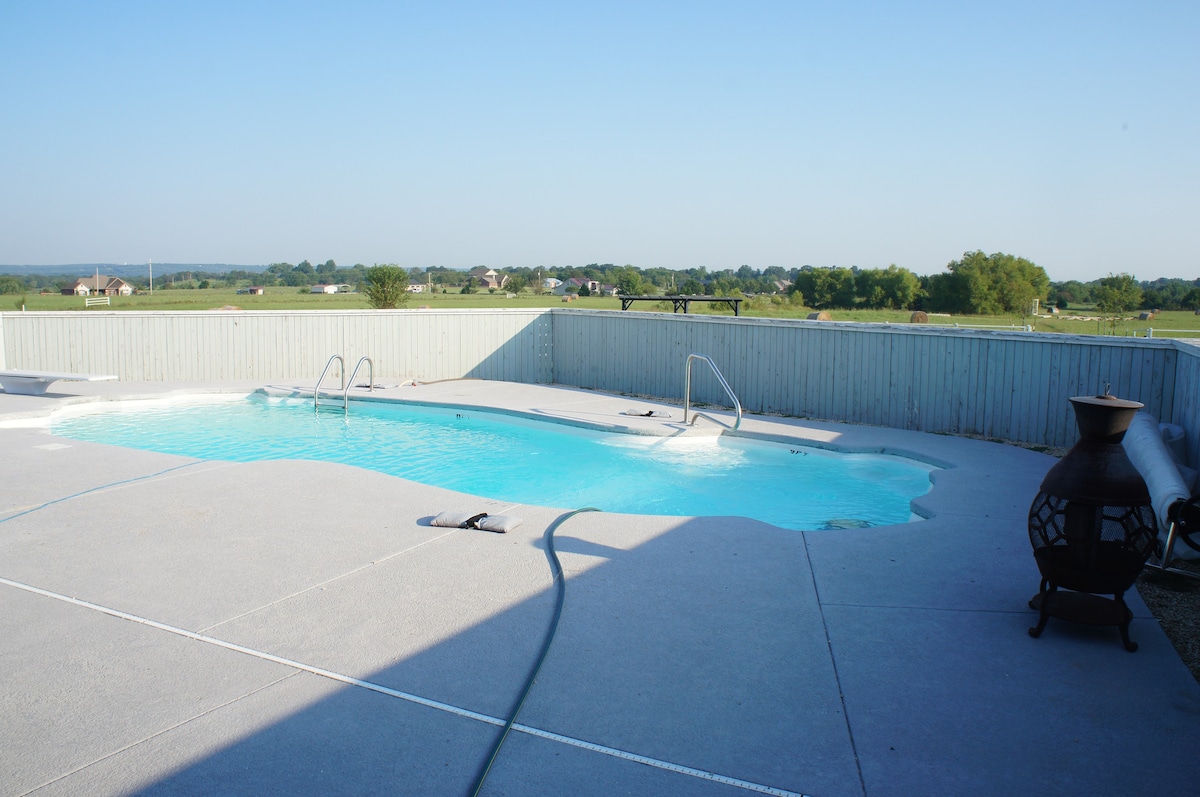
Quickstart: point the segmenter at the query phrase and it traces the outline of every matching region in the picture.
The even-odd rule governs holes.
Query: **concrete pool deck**
[[[780,418],[746,417],[742,431],[862,450],[904,451],[945,466],[917,507],[930,520],[880,528],[798,533],[739,518],[672,518],[588,512],[568,518],[554,535],[568,588],[561,625],[540,675],[484,786],[482,794],[682,795],[1185,794],[1200,788],[1200,689],[1135,591],[1128,593],[1137,653],[1123,651],[1116,630],[1052,622],[1039,640],[1026,635],[1036,615],[1025,605],[1040,581],[1024,526],[1029,504],[1052,458],[1026,450],[977,440]],[[354,468],[317,462],[215,463],[56,438],[41,428],[0,428],[0,795],[232,794],[467,794],[539,653],[556,602],[544,532],[571,507],[509,506]],[[682,419],[681,407],[567,388],[463,380],[382,390],[380,396],[528,411],[565,420],[671,431]],[[0,394],[0,422],[34,418],[73,400],[262,388],[262,383],[190,385],[100,383],[57,385],[59,392],[40,397]],[[525,522],[507,535],[432,527],[428,520],[442,510],[515,514]],[[629,417],[631,407],[669,411],[671,420]]]

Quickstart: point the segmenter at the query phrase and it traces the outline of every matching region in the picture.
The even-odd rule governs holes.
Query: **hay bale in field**
[[[807,320],[828,321],[832,320],[831,314],[826,311],[821,311],[817,312],[808,313]]]
[[[910,323],[919,324],[923,324],[928,323],[928,314],[922,311],[914,311],[910,317]]]
[[[1143,321],[1148,321],[1153,320],[1155,315],[1154,312],[1143,311],[1139,315],[1138,320]]]

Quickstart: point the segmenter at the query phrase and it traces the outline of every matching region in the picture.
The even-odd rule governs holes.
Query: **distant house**
[[[475,279],[481,288],[502,288],[508,279],[508,275],[500,273],[486,267],[481,266],[473,269],[468,272],[468,276]]]
[[[406,290],[411,293],[424,293],[427,287],[425,282],[411,281],[410,282]]]
[[[601,285],[598,281],[588,279],[572,277],[562,282],[552,289],[553,294],[558,295],[563,295],[567,293],[578,293],[581,288],[585,286],[587,287],[589,294],[599,293]]]
[[[562,281],[552,277],[550,278],[545,278],[542,282],[543,289],[552,290],[562,284]]]
[[[605,284],[600,287],[600,294],[604,296],[614,296],[618,295],[618,290],[616,286],[609,284]]]
[[[335,294],[339,292],[339,286],[335,284],[317,284],[310,287],[310,293],[317,294]]]
[[[246,289],[249,294],[254,295],[262,295],[266,292],[263,286],[250,286]]]
[[[129,296],[133,294],[134,290],[133,286],[119,278],[102,275],[78,279],[61,290],[62,295],[90,296],[94,295],[119,296]]]

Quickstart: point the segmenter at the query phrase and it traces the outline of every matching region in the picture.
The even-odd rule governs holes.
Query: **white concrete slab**
[[[0,584],[0,765],[0,794],[26,794],[105,760],[121,760],[126,752],[164,732],[185,725],[242,698],[275,685],[295,672],[288,668],[169,634]]]
[[[540,645],[555,599],[542,536],[561,509],[510,507],[345,466],[308,462],[208,463],[52,438],[37,430],[0,428],[0,578],[129,613],[126,619],[4,584],[0,593],[0,739],[0,794],[341,793],[462,794],[468,790],[499,729],[486,718],[507,714]],[[1024,528],[1028,505],[1050,458],[982,441],[785,419],[747,417],[745,432],[863,450],[900,450],[953,468],[936,474],[934,490],[916,503],[931,521],[876,529],[797,533],[738,518],[700,519],[584,514],[567,521],[556,537],[569,586],[562,626],[519,722],[550,737],[513,732],[485,788],[486,794],[736,794],[748,784],[817,795],[1080,793],[1183,793],[1200,779],[1200,766],[1184,744],[1200,732],[1200,690],[1134,594],[1136,654],[1122,651],[1114,631],[1052,622],[1040,640],[1026,636],[1038,579]],[[681,407],[585,391],[464,380],[378,391],[421,401],[493,406],[581,423],[618,425],[643,433],[678,433]],[[0,421],[33,418],[65,403],[186,390],[187,385],[80,384],[72,397],[0,395]],[[431,528],[427,519],[444,509],[515,513],[527,523],[508,535]],[[678,419],[637,418],[621,414],[635,405],[677,413]],[[444,705],[418,705],[398,693]]]
[[[302,673],[280,683],[170,729],[138,745],[64,777],[36,793],[40,795],[279,795],[461,795],[469,792],[482,755],[495,735],[492,727]]]
[[[868,795],[907,795],[926,793],[987,795],[1046,794],[1106,795],[1195,793],[1196,783],[1195,734],[1200,722],[1200,696],[1195,684],[1153,621],[1134,621],[1131,633],[1141,646],[1133,655],[1122,649],[1115,633],[1059,623],[1034,640],[1025,633],[1036,617],[1031,611],[991,612],[826,606],[825,614]]]

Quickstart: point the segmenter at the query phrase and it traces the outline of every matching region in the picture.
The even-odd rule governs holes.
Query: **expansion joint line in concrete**
[[[215,463],[204,461],[195,461],[176,466],[154,473],[117,481],[91,488],[66,496],[48,501],[33,507],[15,513],[6,517],[0,518],[0,523],[12,520],[38,512],[45,508],[81,497],[98,493],[132,484],[157,478],[173,472],[202,465],[216,465],[223,468],[223,463]]]
[[[221,710],[239,701],[252,696],[298,675],[298,672],[291,672],[281,677],[205,710],[149,735],[121,747],[36,786],[23,793],[28,795],[100,763],[174,731],[192,722]]]
[[[808,562],[811,579],[818,610],[820,614],[828,651],[849,740],[862,792],[866,795],[866,786],[861,763],[858,753],[852,725],[848,708],[845,702],[845,694],[842,686],[836,658],[829,632],[828,622],[821,599],[820,592],[807,543],[807,532],[801,532],[806,558]]]
[[[199,633],[203,634],[228,623],[241,619],[274,606],[291,600],[313,590],[321,589],[335,582],[390,560],[394,558],[411,552],[425,545],[435,542],[458,532],[457,528],[431,538],[422,542],[394,552],[371,562],[298,591],[209,626],[200,630]]]
[[[506,726],[506,720],[402,691],[229,642],[23,583],[0,577],[0,585],[10,587],[162,631],[360,688],[468,719],[500,727]],[[528,735],[691,777],[728,785],[747,791],[779,797],[807,797],[802,794],[653,758],[520,724],[513,724],[512,729]]]

